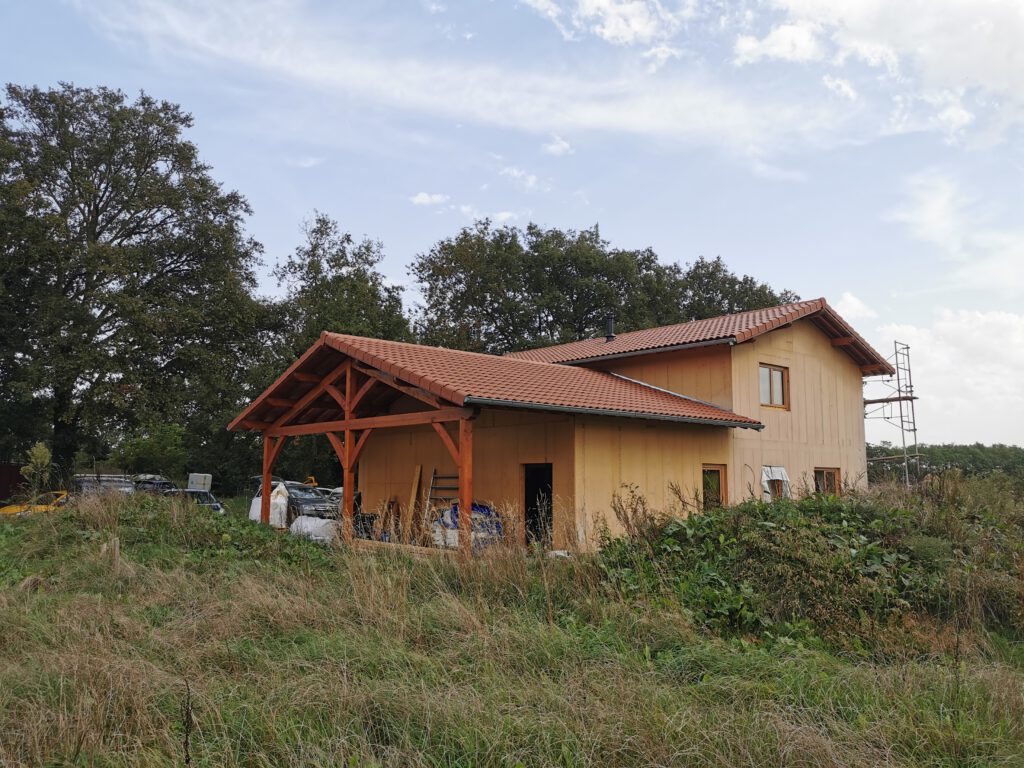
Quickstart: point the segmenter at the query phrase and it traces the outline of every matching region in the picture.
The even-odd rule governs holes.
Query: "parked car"
[[[176,489],[176,485],[167,478],[160,475],[138,475],[133,478],[134,485],[136,491],[160,494]]]
[[[190,499],[200,506],[204,506],[219,514],[224,514],[225,510],[223,506],[210,491],[193,489],[172,489],[164,492],[164,496],[175,496]]]
[[[286,496],[286,506],[283,513],[277,509],[272,498],[271,523],[278,527],[288,527],[298,516],[309,516],[327,519],[336,518],[338,514],[338,505],[328,498],[324,498],[314,487],[294,481],[284,481],[274,485],[273,495]],[[256,521],[260,519],[262,500],[262,487],[251,500],[249,518]]]
[[[67,502],[68,495],[67,491],[52,491],[41,494],[28,502],[23,504],[10,504],[0,508],[0,516],[30,514],[52,512]]]
[[[74,476],[72,481],[73,495],[85,495],[99,493],[122,493],[127,495],[135,493],[135,486],[130,477],[123,475],[80,474]]]

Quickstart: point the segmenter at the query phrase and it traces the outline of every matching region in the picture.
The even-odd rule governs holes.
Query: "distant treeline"
[[[958,444],[920,445],[917,449],[921,477],[956,468],[968,476],[982,476],[1000,472],[1010,477],[1018,488],[1024,489],[1024,447],[1000,444],[991,445],[975,444]],[[903,469],[902,448],[883,441],[880,445],[869,445],[867,451],[869,462],[869,480],[874,483],[902,478]],[[912,460],[912,474],[915,468]],[[899,458],[885,460],[894,456]]]

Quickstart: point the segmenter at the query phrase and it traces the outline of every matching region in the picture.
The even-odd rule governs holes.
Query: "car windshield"
[[[208,491],[202,490],[190,491],[189,494],[197,503],[208,504],[216,503],[216,501],[212,494]]]
[[[312,487],[303,485],[291,485],[287,487],[289,496],[300,499],[306,499],[317,500],[321,498],[321,497]]]

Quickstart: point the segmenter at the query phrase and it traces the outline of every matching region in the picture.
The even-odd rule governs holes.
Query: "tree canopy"
[[[680,265],[663,263],[651,248],[613,248],[596,226],[584,230],[498,226],[481,220],[436,243],[408,266],[422,303],[411,313],[404,308],[402,289],[388,281],[380,269],[385,251],[380,241],[355,237],[326,213],[315,213],[305,228],[304,239],[291,253],[274,260],[275,298],[259,296],[255,274],[263,249],[244,229],[251,209],[242,194],[222,187],[187,136],[193,118],[179,106],[141,93],[132,99],[119,90],[62,85],[52,89],[7,85],[0,113],[0,459],[20,456],[40,438],[52,444],[54,460],[66,474],[78,461],[91,467],[107,458],[122,469],[159,472],[214,471],[220,483],[236,488],[260,466],[256,436],[226,432],[225,424],[325,330],[496,353],[580,339],[603,333],[606,315],[614,314],[619,330],[631,330],[780,303],[795,297],[749,277],[732,274],[720,258]],[[338,474],[336,458],[321,437],[291,441],[278,466],[295,476],[312,473],[331,484]]]
[[[121,91],[63,86],[49,90],[7,86],[3,117],[4,195],[16,197],[27,220],[13,223],[27,232],[8,249],[4,291],[24,302],[29,311],[17,318],[19,333],[7,378],[46,401],[56,461],[67,467],[86,431],[102,432],[176,410],[188,413],[199,407],[198,393],[213,395],[230,376],[258,311],[252,270],[259,248],[241,226],[250,209],[240,193],[223,190],[199,159],[197,148],[182,136],[193,120],[176,105],[141,95],[132,102]]]
[[[578,340],[603,333],[607,315],[614,315],[618,330],[633,330],[780,304],[798,298],[790,291],[778,292],[751,277],[732,274],[720,258],[711,261],[701,258],[685,269],[673,264],[662,264],[652,249],[617,249],[601,237],[598,226],[583,231],[545,229],[531,223],[524,229],[508,226],[495,227],[485,219],[438,243],[428,252],[417,257],[409,270],[419,285],[423,300],[416,319],[416,329],[423,342],[456,348],[495,353]]]

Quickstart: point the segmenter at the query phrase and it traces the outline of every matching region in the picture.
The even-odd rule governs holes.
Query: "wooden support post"
[[[354,538],[354,522],[355,480],[354,465],[355,457],[354,432],[350,429],[345,429],[344,434],[343,485],[343,507],[342,538],[347,543],[351,543]],[[351,405],[354,398],[354,374],[351,364],[345,370],[344,410],[346,422],[352,418],[352,410]]]
[[[275,438],[264,431],[261,502],[260,523],[269,526],[272,486],[272,469],[287,439],[286,437],[279,437]]]
[[[273,445],[272,444],[273,439],[264,432],[263,441],[262,481],[260,522],[264,525],[269,525],[271,494]]]
[[[468,556],[472,550],[472,529],[473,479],[473,423],[471,419],[464,418],[459,421],[459,514],[459,547],[463,555]]]

